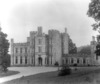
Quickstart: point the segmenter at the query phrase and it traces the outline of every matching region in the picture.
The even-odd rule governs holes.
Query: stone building
[[[90,55],[82,54],[72,54],[64,55],[62,58],[62,64],[66,64],[72,66],[72,65],[79,66],[85,66],[96,65],[100,64],[99,62],[98,64],[98,60],[96,58],[96,54],[95,53],[97,42],[96,43],[95,39],[93,35],[92,40],[90,44],[91,48],[91,54]]]
[[[34,31],[30,32],[30,35],[31,36],[27,37],[27,42],[23,43],[15,43],[13,39],[11,39],[11,64],[12,66],[15,65],[41,65],[39,66],[44,65],[53,65],[57,62],[58,62],[60,66],[62,63],[62,54],[68,54],[68,37],[67,30],[65,27],[65,32],[63,33],[58,32],[60,31],[54,30],[50,30],[49,29],[48,34],[43,33],[42,31],[42,27],[38,27],[38,31]],[[62,50],[63,47],[63,52]]]
[[[31,65],[36,66],[53,65],[58,62],[60,66],[61,65],[64,64],[70,65],[74,65],[76,64],[80,66],[94,65],[98,64],[97,63],[96,57],[94,52],[95,50],[96,42],[94,37],[93,36],[93,41],[92,39],[90,46],[91,44],[91,55],[87,55],[71,54],[73,55],[69,54],[68,53],[69,51],[68,46],[68,42],[69,38],[66,27],[65,30],[65,32],[61,33],[57,30],[50,30],[49,29],[48,34],[43,33],[42,31],[42,27],[38,27],[38,31],[32,31],[31,30],[30,35],[31,36],[27,37],[27,42],[23,43],[15,43],[13,39],[11,39],[11,66],[19,66],[24,65],[26,66]]]

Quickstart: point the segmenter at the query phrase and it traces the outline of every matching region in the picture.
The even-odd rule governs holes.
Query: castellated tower
[[[56,63],[57,61],[61,66],[61,58],[62,60],[61,56],[62,58],[61,54],[62,56],[61,47],[61,37],[59,31],[55,30],[49,30],[49,54],[50,56],[49,60],[51,64],[51,65]]]
[[[14,45],[14,40],[12,38],[11,40],[11,66],[14,65],[14,46],[13,43]]]
[[[92,36],[92,40],[90,46],[91,44],[91,54],[92,60],[92,64],[95,65],[97,64],[97,58],[95,53],[97,42],[96,43],[95,38],[96,37]]]
[[[64,55],[68,54],[69,50],[68,52],[68,42],[69,38],[67,32],[67,28],[65,28],[65,33],[63,33],[63,40],[62,38],[63,46],[62,44],[63,50],[63,54],[66,54]]]
[[[39,30],[35,31],[31,31],[29,37],[27,37],[27,42],[23,43],[14,43],[13,39],[11,39],[11,65],[18,66],[16,65],[20,66],[18,65],[23,66],[23,65],[26,66],[24,65],[29,66],[27,65],[36,66],[52,65],[53,65],[57,62],[58,62],[60,66],[62,63],[62,58],[63,54],[68,54],[68,38],[67,29],[65,29],[65,31],[62,35],[59,31],[55,30],[50,30],[49,29],[48,34],[44,34],[42,30],[42,27],[41,26],[37,28]]]

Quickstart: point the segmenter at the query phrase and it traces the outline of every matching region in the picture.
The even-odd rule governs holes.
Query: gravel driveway
[[[23,76],[27,76],[32,75],[39,73],[48,72],[52,71],[56,71],[58,69],[54,67],[11,67],[7,69],[11,70],[16,71],[17,71],[21,72],[19,74],[8,76],[0,78],[0,83],[1,83],[12,80],[14,79],[19,78]]]

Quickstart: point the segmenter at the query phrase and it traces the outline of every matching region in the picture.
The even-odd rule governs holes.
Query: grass
[[[89,69],[83,69],[73,70],[71,75],[63,76],[58,76],[58,71],[49,72],[43,73],[38,74],[25,77],[20,77],[22,78],[16,79],[8,82],[2,83],[5,84],[94,84],[94,79],[99,77],[100,79],[99,74],[100,76],[100,69],[97,69],[91,70],[91,68]],[[100,84],[100,80],[96,80],[96,83],[99,84]]]
[[[0,78],[3,77],[12,75],[20,73],[17,71],[8,71],[6,72],[0,72]]]

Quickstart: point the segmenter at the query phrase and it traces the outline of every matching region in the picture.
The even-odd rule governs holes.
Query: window
[[[16,65],[18,62],[18,57],[16,55]]]
[[[33,58],[34,57],[31,58],[32,64],[34,63]]]
[[[40,52],[42,52],[42,49],[39,45],[38,50]]]
[[[86,61],[84,60],[86,59],[83,59],[83,63],[84,65]]]
[[[42,39],[38,39],[38,43],[41,44],[42,43]]]
[[[66,59],[66,64],[68,64],[68,59]]]
[[[72,65],[74,61],[72,57],[71,61]]]
[[[25,57],[25,64],[27,64],[27,57]]]
[[[20,48],[20,53],[22,53],[22,48]]]
[[[33,58],[31,59],[32,61],[32,65],[33,63]]]
[[[79,59],[77,59],[77,63],[79,63]]]
[[[45,65],[47,62],[47,58],[45,58]]]
[[[22,64],[22,55],[20,58],[20,64]]]
[[[18,48],[16,48],[16,53],[18,53]]]
[[[27,53],[27,48],[25,48],[25,53]]]

